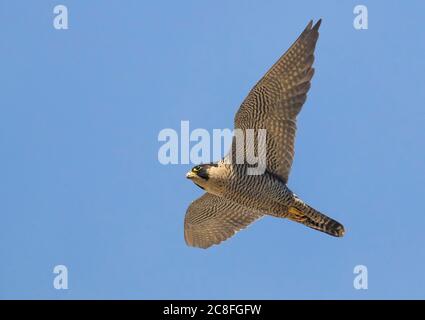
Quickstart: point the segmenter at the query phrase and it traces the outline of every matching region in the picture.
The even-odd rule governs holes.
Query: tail
[[[297,200],[293,206],[289,207],[288,212],[287,218],[291,220],[296,222],[301,223],[309,227],[319,231],[324,232],[332,236],[338,237],[342,237],[345,232],[343,225],[329,217],[323,214],[299,200]]]

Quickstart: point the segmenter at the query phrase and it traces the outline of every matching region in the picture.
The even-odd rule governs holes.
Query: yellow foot
[[[294,207],[289,207],[288,211],[289,215],[288,218],[297,222],[302,222],[306,221],[307,217],[298,209]]]

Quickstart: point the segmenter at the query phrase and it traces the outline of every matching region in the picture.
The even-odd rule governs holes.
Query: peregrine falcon
[[[190,246],[206,248],[224,241],[254,221],[265,215],[288,219],[336,237],[341,237],[345,234],[343,225],[311,207],[303,201],[287,187],[287,182],[294,156],[294,143],[296,131],[296,118],[306,98],[314,72],[313,64],[314,58],[314,51],[319,34],[320,20],[313,27],[312,20],[295,42],[252,89],[243,102],[236,114],[234,121],[235,128],[245,132],[249,129],[257,132],[261,129],[266,129],[267,134],[265,144],[266,154],[264,174],[256,175],[247,174],[248,163],[238,163],[234,161],[237,150],[234,136],[230,152],[217,163],[197,165],[185,176],[206,192],[192,203],[186,213],[184,225],[184,235],[186,243]]]

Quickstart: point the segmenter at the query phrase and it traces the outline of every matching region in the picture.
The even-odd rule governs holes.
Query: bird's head
[[[206,186],[208,185],[208,181],[210,177],[210,171],[212,167],[216,167],[216,165],[214,164],[202,164],[194,167],[186,174],[186,178],[187,178],[193,181],[196,185],[205,190]]]

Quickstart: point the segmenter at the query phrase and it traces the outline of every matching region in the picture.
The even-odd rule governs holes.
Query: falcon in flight
[[[229,154],[217,163],[197,165],[185,176],[206,192],[192,203],[187,210],[184,225],[184,235],[186,243],[190,246],[205,248],[222,242],[264,215],[269,215],[294,221],[336,237],[341,237],[345,234],[343,225],[311,207],[303,201],[287,187],[287,182],[294,156],[294,143],[296,131],[296,118],[305,101],[314,72],[313,64],[315,47],[319,35],[318,31],[321,23],[320,19],[313,27],[312,20],[293,44],[253,88],[243,102],[235,116],[234,123],[235,128],[245,133],[250,129],[257,133],[262,129],[266,129],[265,156],[265,172],[259,175],[248,174],[249,162],[238,163],[234,161],[237,150],[235,136]],[[257,139],[254,149],[259,151]]]

